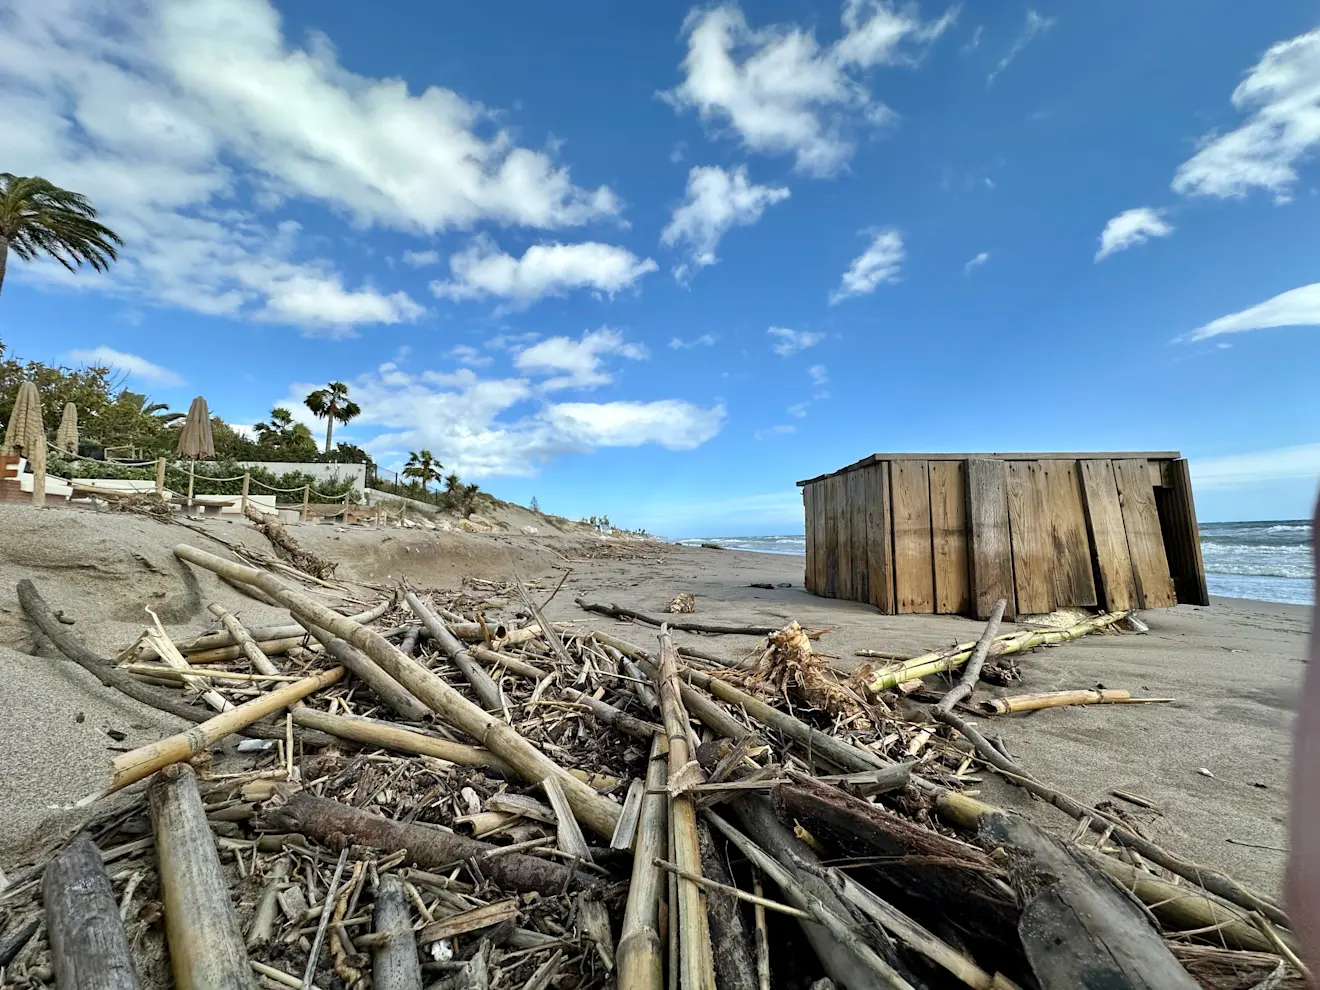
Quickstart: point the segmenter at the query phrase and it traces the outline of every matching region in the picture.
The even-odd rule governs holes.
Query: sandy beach
[[[1115,788],[1150,798],[1159,812],[1119,804],[1149,837],[1270,891],[1279,890],[1284,860],[1291,725],[1302,675],[1310,608],[1219,598],[1207,608],[1184,606],[1144,614],[1150,633],[1099,635],[1021,658],[1022,681],[1009,689],[981,686],[977,696],[1100,686],[1177,699],[1171,704],[1059,709],[980,722],[1037,776],[1088,803],[1104,801]],[[150,602],[169,631],[179,636],[211,627],[205,605],[216,600],[254,624],[281,619],[285,613],[251,601],[207,573],[193,573],[170,553],[179,541],[214,551],[217,544],[198,533],[137,515],[6,505],[0,507],[0,690],[8,730],[0,738],[0,866],[18,862],[54,806],[67,805],[100,787],[113,748],[135,746],[178,728],[173,719],[124,699],[61,659],[26,621],[15,597],[15,582],[28,576],[94,651],[110,657],[133,641],[149,619],[142,606]],[[373,529],[304,524],[294,531],[304,546],[341,563],[341,576],[379,585],[404,576],[421,587],[453,587],[467,575],[501,580],[516,573],[552,588],[568,569],[567,579],[547,610],[551,618],[590,625],[645,647],[654,644],[655,628],[586,613],[573,600],[610,602],[655,614],[680,590],[697,596],[697,620],[777,625],[793,621],[831,631],[816,643],[845,671],[856,666],[858,648],[916,654],[978,637],[981,623],[944,616],[883,616],[866,605],[815,598],[802,589],[802,558],[583,536],[443,533],[419,529]],[[979,788],[983,799],[1020,810],[1053,830],[1072,832],[1071,819],[988,774]],[[733,660],[753,652],[757,637],[677,634],[678,641]],[[207,521],[201,527],[227,540],[260,545],[263,539],[245,522]],[[752,583],[790,584],[767,591]]]

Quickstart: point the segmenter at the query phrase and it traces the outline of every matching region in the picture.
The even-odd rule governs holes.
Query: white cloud
[[[1232,104],[1240,111],[1251,113],[1247,121],[1228,133],[1206,135],[1198,152],[1178,169],[1171,185],[1178,194],[1241,198],[1255,187],[1273,193],[1277,202],[1287,201],[1298,177],[1294,166],[1320,145],[1320,29],[1272,46],[1232,93]]]
[[[734,226],[748,226],[757,222],[767,206],[787,199],[790,194],[788,188],[756,185],[749,182],[746,166],[739,166],[731,172],[717,166],[693,167],[689,173],[684,201],[675,211],[671,220],[662,233],[661,242],[666,246],[683,245],[687,250],[686,260],[675,268],[675,276],[683,282],[695,269],[716,264],[715,250],[722,236]]]
[[[520,259],[502,252],[490,237],[478,236],[466,249],[450,257],[451,281],[432,281],[430,288],[437,297],[459,300],[496,296],[508,300],[508,308],[521,309],[544,297],[562,295],[576,289],[589,289],[609,295],[631,287],[644,275],[658,269],[652,259],[640,259],[624,248],[596,242],[538,244],[528,248]]]
[[[407,232],[429,233],[487,222],[551,229],[616,215],[620,203],[609,188],[580,189],[548,154],[519,147],[492,111],[438,86],[414,95],[401,80],[363,77],[340,66],[330,41],[314,33],[303,48],[284,40],[279,16],[268,0],[104,4],[13,0],[6,4],[0,40],[0,132],[5,135],[5,169],[39,175],[88,195],[126,242],[123,259],[109,274],[66,278],[59,266],[21,265],[19,277],[121,294],[213,315],[281,318],[287,312],[306,329],[325,312],[329,330],[341,333],[345,314],[362,323],[411,319],[416,302],[369,288],[349,288],[331,263],[304,254],[297,224],[280,223],[274,214],[289,200],[326,206],[360,227],[379,225]],[[277,280],[261,274],[280,267]]]
[[[806,416],[810,403],[805,401],[786,406],[786,412],[797,418],[802,418]]]
[[[778,341],[771,346],[774,353],[785,357],[816,345],[824,339],[824,333],[805,331],[798,331],[786,328],[770,327],[766,332]]]
[[[983,265],[989,260],[990,256],[989,252],[980,252],[964,264],[964,274],[968,274],[975,269]]]
[[[644,360],[650,355],[643,345],[625,342],[621,332],[607,328],[585,332],[578,341],[564,336],[548,338],[521,351],[514,358],[514,367],[527,374],[552,376],[542,383],[543,390],[552,391],[567,388],[588,389],[612,382],[612,376],[604,364],[604,357],[617,356],[632,360]]]
[[[754,432],[754,440],[761,441],[769,437],[796,433],[797,429],[795,425],[789,424],[781,424],[765,429],[760,429]]]
[[[808,368],[808,374],[814,386],[823,386],[829,383],[830,380],[827,367],[821,364],[817,364]]]
[[[403,291],[385,294],[370,288],[351,291],[345,289],[338,273],[318,271],[308,266],[266,265],[247,269],[244,279],[247,284],[260,290],[266,299],[265,305],[253,315],[259,320],[298,326],[309,332],[335,337],[353,334],[356,326],[367,324],[395,324],[414,321],[426,312]]]
[[[468,345],[456,345],[450,350],[449,355],[461,364],[472,367],[485,367],[493,363],[493,358]]]
[[[886,228],[875,234],[870,246],[852,262],[842,278],[840,288],[830,295],[830,303],[834,304],[849,297],[871,293],[882,283],[896,282],[900,279],[901,265],[905,255],[901,232],[894,228]]]
[[[711,334],[704,334],[690,340],[686,341],[678,337],[671,338],[668,345],[670,349],[690,349],[698,347],[708,347],[712,346],[717,342],[717,338]]]
[[[430,448],[446,467],[469,479],[503,476],[534,476],[543,465],[560,456],[589,453],[602,448],[656,444],[670,450],[691,450],[717,435],[727,416],[721,404],[707,407],[680,400],[554,403],[542,401],[532,383],[523,378],[483,378],[467,367],[453,372],[409,372],[390,363],[351,381],[352,394],[363,410],[354,425],[364,447],[379,457],[400,458],[399,451]],[[293,383],[285,401],[298,416],[296,407],[315,384]]]
[[[769,154],[793,154],[797,170],[814,176],[829,176],[845,165],[853,150],[847,130],[864,122],[885,123],[894,116],[857,78],[858,72],[880,64],[910,64],[954,22],[954,9],[932,23],[918,19],[914,6],[898,10],[884,0],[845,0],[841,20],[846,33],[835,44],[822,48],[811,32],[783,24],[754,30],[738,7],[732,3],[689,14],[684,26],[689,49],[682,65],[684,81],[663,95],[678,109],[695,109],[704,122],[727,126],[749,150]]]
[[[979,47],[984,30],[983,26],[978,25],[974,30],[970,38],[961,46],[960,51],[964,54],[970,53]]]
[[[1056,19],[1042,17],[1033,9],[1027,9],[1025,24],[1007,52],[990,73],[987,81],[992,84],[997,76],[1009,66],[1031,41],[1050,30],[1056,24]]]
[[[1320,443],[1311,443],[1253,452],[1208,458],[1190,458],[1189,466],[1194,486],[1198,488],[1228,487],[1264,481],[1294,478],[1314,478],[1320,474]]]
[[[105,345],[90,349],[82,349],[71,351],[68,356],[71,361],[92,366],[108,367],[126,373],[135,378],[162,387],[176,387],[184,384],[183,378],[177,373],[154,363],[140,356],[115,350]]]
[[[418,268],[438,264],[440,260],[440,253],[433,249],[419,251],[405,250],[402,255],[402,262],[411,267]]]
[[[1289,326],[1320,326],[1320,283],[1313,283],[1279,294],[1264,302],[1236,313],[1219,318],[1193,331],[1187,339],[1200,340],[1224,334]]]
[[[1100,246],[1095,256],[1097,262],[1118,251],[1142,244],[1152,237],[1166,237],[1173,233],[1174,228],[1163,219],[1163,211],[1145,207],[1126,210],[1108,221],[1100,237]]]

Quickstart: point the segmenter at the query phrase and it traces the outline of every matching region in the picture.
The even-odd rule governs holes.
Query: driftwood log
[[[1010,875],[1024,905],[1017,931],[1041,990],[1196,990],[1198,984],[1174,957],[1140,909],[1079,854],[1020,817],[998,812],[980,817],[980,836],[986,844],[1006,849],[1011,864]]]
[[[665,851],[668,819],[667,799],[663,793],[667,775],[667,751],[663,736],[658,734],[652,743],[645,787],[634,847],[634,856],[629,890],[617,953],[618,985],[622,990],[662,990],[664,983],[659,917],[659,910],[664,881],[653,860]]]
[[[372,982],[375,990],[421,990],[423,984],[411,914],[402,881],[395,873],[382,874],[374,905],[373,921],[375,932],[388,937],[373,950]]]
[[[54,616],[32,582],[25,578],[17,583],[18,600],[25,613],[67,659],[77,664],[107,686],[140,703],[194,723],[206,722],[212,713],[179,701],[148,686],[131,675],[117,669],[107,660],[92,652]],[[244,728],[242,733],[255,738],[285,739],[284,725],[260,721]]]
[[[667,626],[671,629],[701,633],[763,636],[778,632],[780,627],[776,626],[734,625],[727,625],[674,620],[668,616],[661,618],[653,617],[637,611],[612,604],[589,603],[580,598],[575,598],[576,603],[584,610],[617,618],[624,618],[639,621],[656,627]]]
[[[80,838],[49,863],[44,872],[42,887],[51,957],[59,990],[138,990],[139,984],[117,903],[99,851],[88,838]]]
[[[721,990],[756,990],[758,983],[754,943],[744,923],[738,900],[716,889],[707,889],[706,896],[717,984]],[[701,824],[698,830],[703,875],[719,884],[733,886],[732,880],[707,826]]]
[[[598,886],[597,880],[584,873],[551,861],[516,853],[493,855],[501,847],[420,825],[405,824],[329,799],[299,793],[290,798],[287,803],[266,813],[264,824],[273,831],[299,832],[330,845],[345,839],[389,853],[403,851],[412,864],[425,869],[452,867],[470,859],[478,860],[483,875],[502,888],[519,891],[537,891],[553,897],[568,889],[589,889]]]
[[[147,790],[157,857],[166,933],[175,985],[181,990],[255,990],[256,985],[207,817],[198,791],[195,774],[189,766],[180,763],[164,769]]]

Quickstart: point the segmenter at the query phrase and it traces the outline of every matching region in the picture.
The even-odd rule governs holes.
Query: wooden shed
[[[834,472],[801,482],[805,508],[806,557],[805,586],[812,594],[870,603],[884,613],[968,614],[985,619],[1000,596],[1008,599],[1007,617],[1048,612],[1064,606],[1096,606],[1109,610],[1162,608],[1178,603],[1209,604],[1187,461],[1176,452],[1087,453],[875,454]]]

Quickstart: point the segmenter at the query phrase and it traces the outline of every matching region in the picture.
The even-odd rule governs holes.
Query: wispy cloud
[[[1320,147],[1320,29],[1273,45],[1232,93],[1232,104],[1238,109],[1252,113],[1237,129],[1222,134],[1212,133],[1203,138],[1199,152],[1178,168],[1171,186],[1179,194],[1240,198],[1256,187],[1271,192],[1279,203],[1287,201],[1298,178],[1295,165]]]
[[[1094,259],[1097,263],[1112,254],[1145,243],[1152,237],[1167,237],[1175,230],[1163,217],[1163,211],[1147,207],[1128,209],[1108,221],[1100,237],[1100,245]]]
[[[1028,9],[1024,26],[1015,39],[1007,52],[1000,60],[989,74],[987,82],[991,84],[1017,57],[1033,40],[1047,32],[1055,25],[1056,19],[1043,17],[1033,9]]]
[[[905,256],[904,246],[901,232],[895,228],[886,228],[875,233],[871,244],[861,255],[854,259],[842,277],[841,286],[830,295],[829,302],[834,304],[851,297],[871,293],[881,284],[899,281],[901,274],[901,264]]]
[[[140,356],[115,350],[104,345],[95,348],[70,351],[68,356],[71,361],[88,365],[108,367],[125,373],[134,378],[162,387],[176,387],[184,384],[184,379],[177,373],[152,362]]]
[[[1219,318],[1195,330],[1185,338],[1194,341],[1231,333],[1290,326],[1320,326],[1320,283],[1313,283],[1279,294],[1264,302],[1241,311]]]
[[[827,367],[822,364],[818,364],[811,366],[808,370],[808,374],[813,384],[817,386],[823,386],[829,383],[830,380]]]
[[[717,338],[711,334],[704,334],[690,340],[685,340],[678,337],[671,338],[668,345],[670,349],[691,349],[699,347],[708,347],[712,346],[717,342]]]
[[[440,260],[440,253],[433,249],[419,251],[407,250],[403,252],[401,260],[408,266],[418,268],[437,264]]]
[[[767,438],[777,436],[796,433],[796,426],[791,424],[782,424],[764,429],[760,429],[754,432],[753,436],[756,441],[761,441]]]
[[[1230,487],[1265,481],[1295,478],[1320,478],[1320,443],[1312,443],[1209,458],[1190,458],[1189,468],[1194,485],[1198,488]]]
[[[977,268],[983,265],[989,260],[990,256],[989,252],[980,252],[964,264],[964,274],[968,274]]]
[[[675,279],[684,283],[699,269],[717,263],[716,249],[722,237],[734,226],[748,226],[757,223],[767,206],[786,200],[790,194],[789,188],[758,185],[750,182],[746,166],[741,166],[729,171],[717,166],[693,167],[689,173],[684,202],[675,209],[671,221],[662,232],[661,243],[666,246],[683,248],[685,258],[674,270]]]
[[[786,328],[776,327],[770,327],[767,331],[768,335],[776,339],[776,343],[772,344],[772,349],[776,354],[786,357],[792,354],[814,346],[823,340],[825,335],[821,333],[808,331],[798,331]]]

